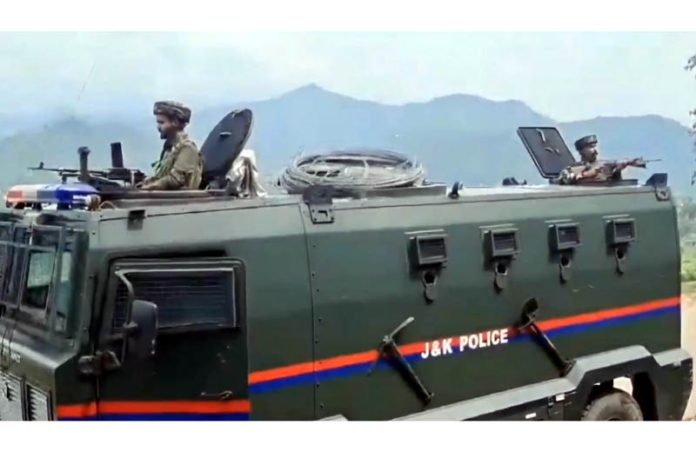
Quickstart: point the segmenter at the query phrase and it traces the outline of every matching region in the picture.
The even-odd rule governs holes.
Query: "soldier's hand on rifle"
[[[153,177],[146,177],[146,178],[139,182],[135,184],[135,188],[138,189],[143,190],[147,190],[148,188],[147,186],[153,181]]]
[[[614,161],[606,162],[604,167],[608,168],[611,174],[614,175],[621,172],[621,171],[627,167],[630,163],[628,160],[623,160],[619,161]]]
[[[598,168],[593,168],[586,170],[582,171],[579,178],[582,179],[587,179],[596,177],[596,176],[600,173],[601,169],[597,167]]]

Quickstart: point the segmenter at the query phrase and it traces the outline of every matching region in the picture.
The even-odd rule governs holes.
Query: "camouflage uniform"
[[[599,161],[595,161],[593,162],[581,162],[563,169],[559,175],[559,181],[564,184],[572,184],[582,179],[596,181],[606,181],[612,179],[613,175],[604,170],[604,165]],[[595,170],[600,169],[593,177],[582,177],[583,173],[591,170]]]
[[[154,175],[144,181],[142,189],[157,190],[199,189],[201,181],[203,168],[202,158],[195,144],[183,131],[178,131],[176,135],[165,142],[159,161],[155,166]],[[162,114],[177,118],[185,126],[190,121],[191,110],[177,102],[163,101],[155,103],[153,110],[154,115]]]
[[[201,183],[202,171],[202,159],[194,142],[183,132],[179,132],[171,142],[166,142],[159,161],[156,165],[154,175],[144,182],[144,188],[159,190],[194,189],[198,189]]]
[[[612,180],[620,180],[622,170],[629,166],[645,168],[645,161],[642,159],[637,159],[618,161],[603,161],[597,160],[598,151],[597,148],[598,138],[594,135],[589,135],[579,139],[574,143],[576,150],[581,154],[581,161],[562,170],[559,175],[558,181],[562,184],[574,184],[580,181],[604,182]]]
[[[581,157],[581,161],[562,170],[559,175],[559,182],[565,184],[574,184],[581,180],[603,182],[616,177],[608,166],[602,162],[596,159],[597,153],[596,147],[598,142],[596,135],[589,135],[579,139],[574,143],[576,151],[580,153]]]

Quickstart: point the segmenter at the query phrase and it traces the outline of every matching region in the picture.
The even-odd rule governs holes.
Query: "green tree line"
[[[682,197],[678,203],[678,220],[681,243],[682,255],[682,281],[696,281],[696,202],[693,198],[687,197]]]
[[[692,55],[689,59],[686,66],[686,70],[689,71],[696,71],[696,55]],[[693,108],[695,109],[690,111],[690,115],[695,119],[694,123],[692,125],[692,129],[695,133],[696,131],[696,108]]]

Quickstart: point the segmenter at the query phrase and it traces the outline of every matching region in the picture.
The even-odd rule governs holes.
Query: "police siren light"
[[[5,198],[8,205],[25,204],[57,204],[68,208],[88,206],[93,196],[98,196],[98,191],[92,186],[82,183],[73,183],[69,184],[43,184],[17,185],[10,188],[7,193]]]

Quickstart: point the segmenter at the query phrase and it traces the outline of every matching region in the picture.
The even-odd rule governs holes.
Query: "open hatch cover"
[[[201,154],[204,160],[202,188],[211,184],[224,187],[224,180],[234,161],[244,148],[251,133],[253,115],[249,109],[234,110],[223,118],[209,134],[201,149]]]
[[[553,179],[558,178],[561,171],[569,166],[573,165],[577,162],[569,150],[559,131],[554,127],[519,127],[518,134],[535,164],[542,177],[549,179]]]

